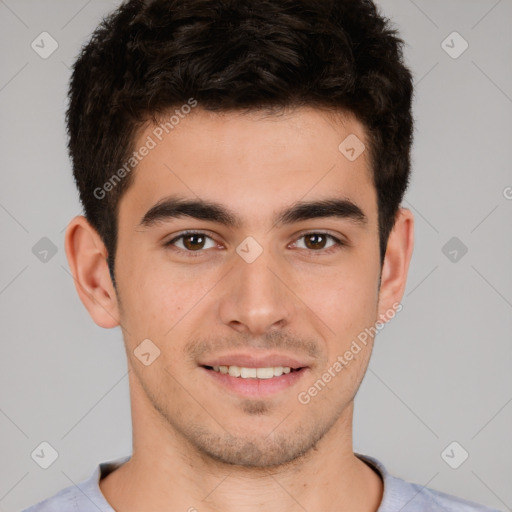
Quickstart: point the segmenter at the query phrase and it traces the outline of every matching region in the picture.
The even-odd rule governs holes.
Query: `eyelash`
[[[199,235],[210,239],[214,241],[212,237],[203,232],[197,231],[185,231],[164,244],[164,247],[168,247],[170,249],[180,253],[185,253],[189,257],[201,257],[206,250],[202,249],[195,251],[185,250],[173,247],[174,243],[181,239],[191,235]],[[335,245],[327,249],[315,251],[306,249],[313,256],[329,255],[348,245],[348,244],[336,237],[328,233],[320,231],[312,231],[301,235],[297,240],[313,234],[326,236],[335,242]]]

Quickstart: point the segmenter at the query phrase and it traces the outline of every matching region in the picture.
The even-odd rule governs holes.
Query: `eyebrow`
[[[231,228],[238,228],[242,227],[242,221],[236,214],[219,203],[198,199],[188,199],[176,196],[164,197],[147,211],[140,222],[139,226],[150,227],[161,222],[183,217],[187,217],[221,224]],[[301,221],[319,218],[328,218],[332,217],[349,220],[359,225],[365,225],[368,220],[362,209],[349,199],[343,198],[328,198],[322,200],[297,202],[277,213],[273,220],[274,225],[282,226]]]

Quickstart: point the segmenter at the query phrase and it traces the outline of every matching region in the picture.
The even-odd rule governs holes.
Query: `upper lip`
[[[301,361],[291,356],[275,353],[258,356],[253,354],[233,353],[213,358],[199,364],[202,366],[233,366],[252,368],[277,367],[289,367],[295,369],[307,367],[310,365],[305,361]]]

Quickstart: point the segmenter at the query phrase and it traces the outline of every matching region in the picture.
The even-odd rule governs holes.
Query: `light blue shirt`
[[[377,512],[500,512],[500,511],[416,484],[407,482],[391,475],[377,459],[366,455],[354,454],[380,474],[383,481],[383,497]],[[99,485],[100,479],[106,476],[128,460],[130,456],[119,459],[102,463],[96,468],[91,477],[78,485],[65,488],[55,495],[23,511],[24,512],[115,512],[101,492]]]

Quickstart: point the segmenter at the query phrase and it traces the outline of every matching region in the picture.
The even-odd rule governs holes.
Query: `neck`
[[[186,438],[164,421],[159,413],[138,397],[132,396],[133,438],[133,454],[129,461],[100,481],[100,490],[116,511],[123,512],[146,510],[175,510],[209,512],[247,512],[257,510],[272,512],[297,512],[326,510],[376,512],[381,501],[383,489],[381,478],[369,466],[354,455],[352,445],[353,401],[331,428],[309,451],[293,461],[278,466],[260,467],[237,466],[216,460],[201,452]]]

